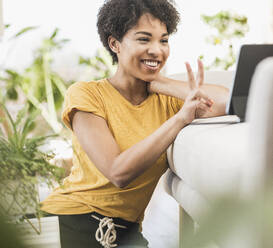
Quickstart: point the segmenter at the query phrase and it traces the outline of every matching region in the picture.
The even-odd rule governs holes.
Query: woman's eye
[[[164,39],[160,41],[163,43],[168,43],[168,39]]]
[[[147,38],[139,38],[138,41],[147,42],[150,40]]]

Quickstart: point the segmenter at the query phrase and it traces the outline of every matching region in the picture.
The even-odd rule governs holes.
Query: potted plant
[[[26,220],[39,235],[41,231],[40,219],[43,213],[40,210],[39,193],[37,185],[40,183],[45,183],[49,186],[59,182],[63,176],[63,169],[52,164],[48,161],[55,156],[52,154],[46,154],[38,148],[49,138],[57,135],[53,135],[34,137],[31,134],[35,118],[39,113],[36,111],[29,115],[27,110],[28,106],[19,111],[15,121],[3,103],[1,103],[0,108],[2,111],[1,119],[2,127],[5,131],[1,130],[0,135],[0,213],[14,220]],[[39,227],[35,227],[28,218],[30,213],[38,219]]]
[[[49,37],[44,37],[40,45],[33,54],[33,59],[29,66],[28,66],[21,71],[9,68],[4,68],[4,61],[0,62],[0,86],[3,86],[0,92],[0,96],[9,106],[17,108],[19,106],[25,105],[27,103],[29,107],[27,112],[30,114],[34,111],[39,111],[39,116],[34,120],[32,125],[34,126],[36,121],[39,125],[34,130],[37,135],[52,132],[59,135],[56,140],[52,139],[48,140],[45,147],[50,147],[56,154],[54,163],[66,169],[66,174],[68,174],[72,165],[71,151],[72,149],[70,143],[65,137],[69,137],[69,133],[64,129],[60,119],[60,112],[62,107],[66,89],[69,83],[64,80],[58,73],[54,71],[52,67],[54,51],[62,49],[64,43],[68,41],[67,39],[57,39],[58,33],[58,28],[56,28]],[[10,53],[12,46],[17,39],[33,30],[37,28],[31,26],[23,28],[9,39],[7,41],[5,61],[7,59]],[[68,147],[63,158],[61,153],[64,149],[59,148]],[[8,128],[4,120],[3,125],[6,131]],[[3,111],[0,107],[0,118]],[[6,24],[6,28],[10,27]],[[53,145],[57,143],[59,145]]]

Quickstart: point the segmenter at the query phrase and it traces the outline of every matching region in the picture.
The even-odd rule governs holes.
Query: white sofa
[[[247,105],[246,122],[234,124],[207,124],[197,120],[195,124],[189,125],[180,132],[175,141],[169,148],[167,152],[170,169],[165,176],[165,189],[181,206],[180,216],[182,220],[180,228],[182,227],[183,222],[188,223],[187,216],[197,223],[209,213],[215,201],[224,196],[231,196],[235,199],[252,199],[255,203],[255,197],[263,190],[265,185],[271,185],[273,162],[273,58],[268,58],[259,64],[253,77]],[[246,227],[250,223],[245,223],[242,227],[243,232],[233,232],[232,236],[217,243],[222,248],[258,248],[271,246],[261,246],[260,234],[255,231]],[[206,72],[206,82],[217,83],[230,87],[233,77],[231,72]],[[218,117],[219,118],[235,118],[231,116]],[[182,78],[186,75],[179,75],[175,78]],[[180,247],[182,247],[183,240],[180,240]],[[179,234],[183,236],[182,228]],[[268,243],[272,244],[272,239]]]

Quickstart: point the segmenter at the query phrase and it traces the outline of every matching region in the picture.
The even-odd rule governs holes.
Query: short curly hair
[[[99,35],[102,42],[105,48],[109,51],[111,55],[113,60],[113,64],[118,62],[118,58],[116,54],[110,48],[108,44],[108,40],[109,36],[114,36],[117,40],[121,41],[128,30],[134,27],[137,23],[139,19],[143,14],[148,13],[152,15],[157,18],[166,25],[168,34],[171,34],[177,32],[177,26],[180,20],[180,16],[174,5],[173,1],[169,0],[105,0],[104,5],[100,9],[98,14],[97,25]]]

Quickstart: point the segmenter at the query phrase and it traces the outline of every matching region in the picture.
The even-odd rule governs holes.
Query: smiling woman
[[[116,54],[118,61],[118,68],[117,72],[110,80],[111,84],[115,86],[124,96],[126,98],[134,104],[140,104],[147,96],[145,93],[147,89],[147,84],[142,82],[150,82],[154,80],[164,65],[169,55],[168,34],[166,25],[152,15],[147,13],[146,13],[140,17],[136,25],[127,32],[122,39],[122,42],[110,35],[108,39],[109,43],[109,48]],[[125,85],[131,85],[131,88],[128,92],[128,87]],[[123,82],[126,78],[127,83]],[[139,79],[137,83],[135,79]]]
[[[113,77],[91,82],[77,82],[68,88],[62,118],[65,124],[73,133],[74,154],[73,167],[69,176],[65,179],[62,187],[56,188],[52,194],[42,203],[42,209],[47,212],[59,215],[60,224],[61,242],[63,248],[78,247],[119,247],[147,247],[148,243],[140,232],[145,209],[160,178],[167,168],[166,149],[174,140],[181,129],[192,121],[196,116],[197,111],[209,112],[214,102],[202,91],[203,83],[203,67],[200,61],[197,80],[195,80],[189,64],[187,66],[189,77],[189,90],[181,82],[182,93],[176,97],[164,94],[164,90],[159,93],[151,90],[166,85],[172,87],[171,92],[177,91],[177,83],[159,75],[169,55],[168,37],[174,32],[179,21],[179,15],[171,2],[167,0],[107,0],[99,11],[97,25],[99,34],[103,44],[107,48],[118,68]]]

